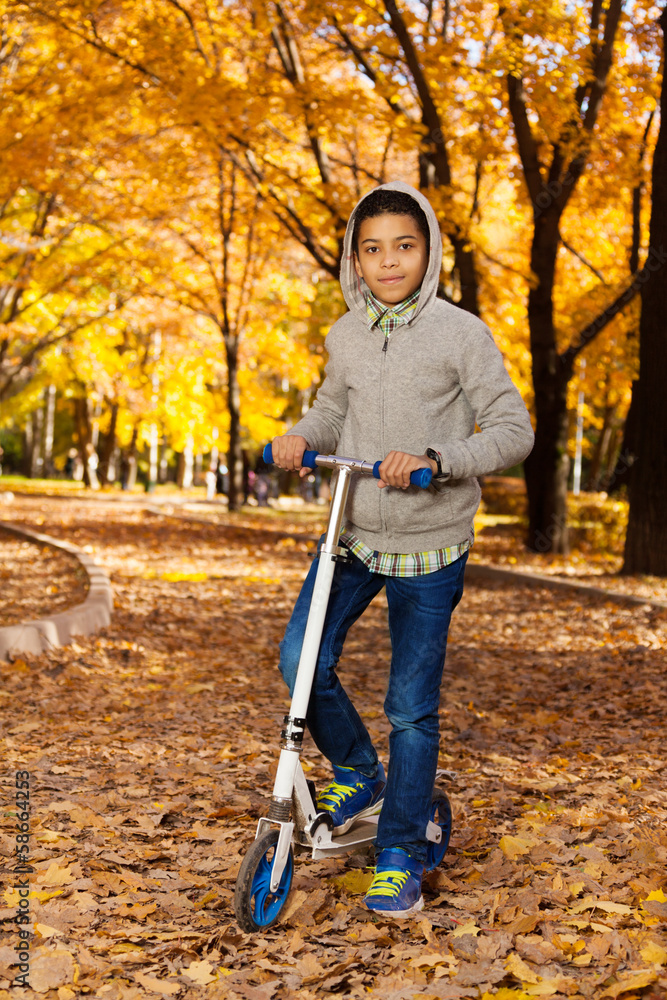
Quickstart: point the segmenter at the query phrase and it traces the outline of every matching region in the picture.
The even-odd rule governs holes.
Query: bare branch
[[[102,40],[97,36],[92,38],[65,21],[56,13],[51,13],[48,8],[44,9],[40,4],[24,0],[15,0],[16,6],[22,7],[52,23],[57,24],[65,30],[79,39],[86,44],[105,54],[110,55],[119,61],[150,79],[153,83],[162,83],[161,78],[156,73],[145,66],[127,57]]]
[[[641,201],[644,188],[644,183],[640,172],[640,179],[633,189],[632,194],[632,217],[633,221],[632,242],[629,256],[630,270],[633,273],[637,271],[639,266],[639,256],[641,237],[641,227],[640,223],[641,209]],[[653,108],[650,113],[643,135],[637,159],[637,167],[641,170],[648,147],[648,139],[657,108]]]
[[[482,248],[478,246],[477,248],[479,253],[492,263],[497,265],[505,270],[518,276],[525,280],[526,282],[530,281],[528,275],[524,272],[507,264],[490,254]]]
[[[561,242],[565,249],[566,249],[580,260],[604,285],[608,285],[607,281],[600,271],[567,241],[561,237]]]
[[[275,216],[295,240],[301,244],[309,253],[319,266],[336,278],[338,274],[338,258],[326,257],[327,251],[318,244],[312,230],[299,217],[294,209],[279,199],[277,186],[269,185],[267,195],[267,199]],[[232,152],[227,151],[230,156],[252,183],[261,183],[265,179],[251,150],[246,148],[245,162]],[[331,206],[325,206],[331,211]]]
[[[194,242],[194,241],[185,234],[180,232],[170,223],[166,223],[165,227],[170,231],[190,249],[194,255],[204,263],[210,274],[217,292],[219,291],[218,280],[214,267],[210,259]]]
[[[60,327],[69,307],[67,306],[59,318],[49,331],[36,340],[28,351],[19,359],[18,363],[0,384],[0,400],[5,399],[16,380],[22,372],[31,365],[39,353],[59,342],[70,339],[75,334],[123,307],[133,296],[123,299],[119,307],[117,302],[101,311],[95,315],[87,317],[59,334],[55,333]]]
[[[332,23],[340,35],[346,47],[366,76],[377,86],[378,81],[377,74],[368,60],[364,52],[353,40],[347,31],[342,25],[338,16],[334,14]],[[390,108],[395,112],[405,116],[409,121],[414,121],[413,117],[401,103],[396,99],[394,95],[388,96],[382,94],[383,99],[388,103]]]
[[[643,268],[633,276],[632,283],[604,310],[577,335],[576,341],[567,348],[560,356],[561,363],[565,371],[571,371],[576,358],[598,335],[641,291],[643,285],[648,280],[655,269],[648,260]]]
[[[409,31],[401,14],[394,0],[384,0],[384,5],[389,15],[393,30],[400,44],[421,101],[423,122],[429,131],[428,140],[434,145],[439,180],[442,185],[447,186],[451,185],[451,172],[441,119]]]
[[[280,31],[273,29],[272,34],[288,79],[294,85],[303,85],[306,80],[300,55],[292,27],[280,3],[276,3],[276,8],[280,21]]]
[[[185,18],[189,24],[194,41],[196,49],[203,59],[207,67],[211,69],[211,64],[207,55],[202,46],[201,41],[191,14],[178,0],[168,0],[166,1],[179,11]]]
[[[522,78],[511,73],[507,76],[507,87],[510,113],[512,117],[517,144],[530,199],[534,207],[543,189],[543,184],[537,143],[528,118],[525,93]]]
[[[612,63],[614,43],[622,9],[622,0],[610,0],[606,15],[603,41],[596,53],[594,64],[594,76],[589,99],[583,123],[584,128],[591,133],[597,120]],[[596,39],[592,38],[592,45],[595,51],[597,47]]]
[[[554,157],[550,179],[559,182],[564,164],[561,147],[566,148],[569,144],[572,133],[576,127],[580,130],[580,139],[578,151],[571,161],[562,182],[561,192],[555,201],[560,212],[564,210],[585,167],[590,150],[593,134],[606,88],[612,62],[614,43],[622,9],[622,0],[610,0],[607,10],[602,45],[598,47],[597,38],[597,25],[594,21],[591,26],[591,49],[593,56],[593,78],[590,82],[589,96],[583,119],[580,123],[569,122],[563,131],[561,139],[555,146]],[[580,87],[576,93],[577,100],[580,95]],[[585,82],[585,88],[589,89],[589,82]]]

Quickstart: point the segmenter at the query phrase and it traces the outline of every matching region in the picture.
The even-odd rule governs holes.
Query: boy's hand
[[[312,469],[301,466],[304,451],[308,448],[306,439],[298,435],[284,435],[272,439],[272,451],[273,463],[284,469],[291,471],[298,470],[301,478],[311,473]]]
[[[410,485],[410,474],[414,471],[421,468],[430,468],[435,476],[437,472],[437,464],[425,455],[419,456],[392,450],[386,457],[379,468],[380,478],[377,485],[381,488],[388,486],[405,489]]]

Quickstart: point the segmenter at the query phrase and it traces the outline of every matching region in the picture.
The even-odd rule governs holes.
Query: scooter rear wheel
[[[241,865],[235,888],[234,903],[236,918],[242,930],[249,933],[269,927],[277,920],[289,896],[293,874],[293,853],[291,847],[278,889],[272,893],[270,887],[271,873],[278,837],[278,830],[269,830],[253,842]]]
[[[442,832],[441,842],[437,843],[429,841],[425,866],[425,871],[430,871],[436,868],[442,861],[446,853],[451,835],[452,823],[452,815],[450,802],[446,794],[440,791],[435,791],[433,797],[430,816],[430,821],[439,826]]]

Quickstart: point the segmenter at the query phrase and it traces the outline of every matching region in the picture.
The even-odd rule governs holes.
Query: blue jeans
[[[359,559],[337,563],[320,648],[315,677],[306,718],[313,741],[333,765],[355,768],[372,778],[376,774],[378,758],[369,733],[338,679],[336,668],[348,630],[382,588],[386,586],[392,653],[387,693],[383,707],[392,727],[390,738],[390,759],[385,799],[378,826],[377,848],[403,848],[419,861],[425,861],[427,845],[426,832],[439,753],[439,699],[450,617],[461,597],[467,553],[451,565],[433,573],[412,577],[389,577],[369,571]],[[301,589],[281,645],[280,668],[292,694],[318,565],[316,558]]]

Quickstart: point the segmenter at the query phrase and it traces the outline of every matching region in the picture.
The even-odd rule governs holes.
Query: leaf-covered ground
[[[87,577],[75,559],[48,546],[37,544],[0,530],[0,627],[38,619],[59,612],[84,601],[87,593]]]
[[[110,1000],[158,997],[264,1000],[323,996],[511,1000],[531,997],[660,998],[667,996],[667,831],[666,614],[660,610],[601,602],[574,592],[470,583],[452,626],[442,713],[441,763],[454,810],[454,834],[444,864],[425,881],[426,910],[416,921],[397,922],[371,917],[360,904],[368,876],[366,854],[314,863],[305,853],[297,858],[293,894],[282,923],[262,935],[241,934],[231,906],[236,873],[270,793],[280,727],[287,701],[276,671],[276,647],[309,561],[307,552],[321,516],[259,511],[230,516],[214,508],[194,508],[190,520],[148,512],[138,503],[21,498],[3,515],[87,547],[112,576],[116,606],[110,628],[67,648],[1,665],[2,771],[3,936],[0,946],[0,999],[13,999],[21,876],[16,873],[15,773],[29,771],[31,806],[30,985],[21,995],[67,1000],[80,995]],[[382,704],[389,646],[381,597],[351,631],[341,669],[386,760],[387,730]],[[304,763],[317,782],[328,773],[309,744]],[[477,554],[501,542],[492,525],[479,536]]]

